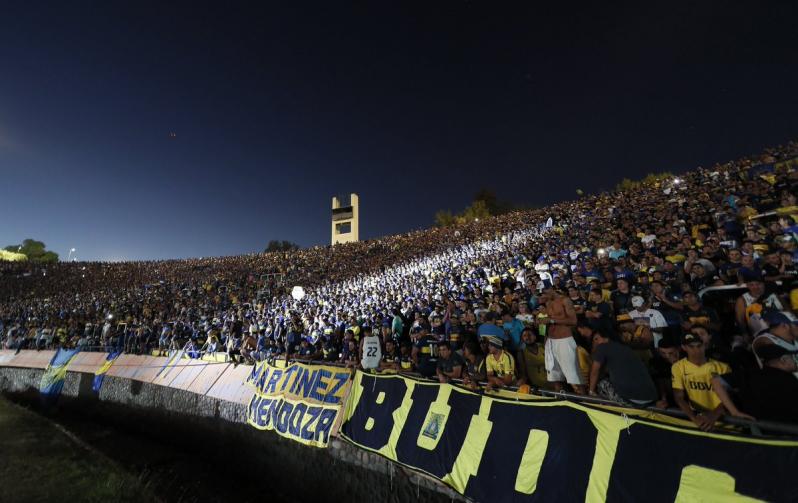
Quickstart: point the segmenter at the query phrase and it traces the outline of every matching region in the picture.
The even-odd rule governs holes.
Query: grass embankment
[[[157,501],[138,479],[126,472],[102,454],[82,445],[44,417],[13,404],[0,396],[0,502],[78,501],[83,502],[146,502]]]

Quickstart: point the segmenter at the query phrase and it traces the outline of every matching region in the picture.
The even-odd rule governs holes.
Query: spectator
[[[736,373],[729,373],[714,377],[712,383],[721,401],[731,415],[748,419],[758,419],[794,423],[798,423],[798,381],[794,375],[797,369],[795,357],[798,352],[789,350],[776,344],[767,344],[760,348],[759,353],[763,363],[762,370],[753,370],[750,374]],[[734,390],[744,410],[749,412],[753,417],[740,411],[729,395],[729,389]]]
[[[672,385],[672,377],[671,368],[680,358],[678,346],[671,339],[667,338],[662,340],[653,357],[649,363],[651,375],[655,384],[659,398],[656,407],[663,409],[676,405]]]
[[[634,309],[628,313],[635,324],[645,326],[651,331],[653,338],[653,344],[656,348],[663,337],[663,331],[668,325],[662,313],[650,307],[650,305],[642,296],[634,296],[631,301]]]
[[[712,377],[730,372],[730,367],[724,363],[706,359],[704,344],[699,337],[691,333],[686,333],[682,340],[682,348],[687,356],[678,361],[673,365],[671,370],[674,398],[679,408],[700,428],[706,431],[712,428],[715,423],[725,410],[719,398],[712,389]]]
[[[362,329],[360,343],[360,366],[365,370],[379,369],[382,359],[382,350],[379,336],[373,333],[370,326],[364,326]]]
[[[636,405],[653,405],[657,398],[656,389],[645,366],[640,359],[629,347],[614,341],[599,332],[593,332],[593,361],[590,376],[589,387],[591,396],[598,394],[603,397],[621,403],[630,403]],[[608,374],[606,378],[600,379],[602,371]]]
[[[496,325],[496,313],[491,312],[487,312],[483,323],[479,326],[478,333],[478,337],[485,337],[490,336],[497,337],[505,341],[508,337],[504,330]]]
[[[775,311],[766,314],[764,321],[769,325],[769,329],[763,330],[753,341],[752,348],[758,364],[761,369],[765,365],[760,353],[761,349],[767,346],[772,345],[779,346],[790,352],[798,351],[798,342],[795,337],[796,321],[782,312]]]
[[[521,334],[524,329],[524,324],[512,315],[509,310],[505,310],[502,316],[503,321],[502,326],[504,333],[503,340],[509,343],[509,350],[515,350],[521,346]]]
[[[576,393],[584,394],[585,390],[583,379],[580,373],[577,352],[577,346],[572,334],[572,330],[576,325],[576,314],[570,300],[559,294],[550,286],[543,289],[543,299],[546,304],[548,326],[545,350],[547,377],[557,391],[561,391],[563,380],[571,385]]]
[[[745,281],[748,291],[738,298],[735,307],[735,316],[739,329],[744,333],[754,336],[767,326],[762,317],[765,311],[780,311],[784,309],[776,294],[766,292],[764,283],[758,271],[744,274],[742,278]]]
[[[448,382],[452,379],[460,379],[464,363],[462,357],[452,350],[450,345],[447,341],[442,341],[437,344],[438,354],[436,373],[439,382],[444,383]]]
[[[463,352],[464,354],[465,366],[463,374],[463,380],[465,385],[476,390],[478,383],[485,382],[487,378],[486,364],[478,345],[474,341],[465,343]]]
[[[517,353],[519,385],[525,384],[538,389],[544,389],[548,384],[546,372],[544,348],[537,341],[537,337],[534,330],[530,328],[525,328],[522,332],[522,343]]]
[[[704,306],[700,301],[697,294],[692,291],[686,291],[683,296],[684,300],[684,308],[682,312],[682,329],[689,330],[695,326],[701,326],[710,331],[718,331],[721,327],[721,323],[717,313],[714,309]]]
[[[613,316],[612,309],[609,303],[605,302],[602,297],[602,291],[598,287],[590,290],[585,310],[585,317],[588,324],[591,328],[607,335],[614,334],[613,323]]]
[[[515,384],[515,363],[513,357],[506,351],[502,349],[503,345],[502,339],[492,336],[486,336],[485,338],[488,344],[489,352],[485,362],[485,366],[487,378],[487,385],[488,389],[505,387]]]
[[[426,328],[422,326],[417,326],[411,330],[411,338],[413,342],[412,356],[413,366],[418,373],[425,377],[431,377],[436,375],[436,370],[435,347],[437,341],[427,334]]]

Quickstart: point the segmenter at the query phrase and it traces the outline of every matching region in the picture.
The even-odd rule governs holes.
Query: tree
[[[455,224],[455,217],[450,210],[439,210],[435,215],[435,225],[438,227],[447,227]]]
[[[516,205],[508,201],[499,200],[495,193],[491,190],[486,188],[481,188],[476,192],[470,205],[459,214],[454,214],[449,210],[440,210],[435,213],[435,225],[439,227],[446,227],[454,225],[459,225],[495,215],[499,215],[514,211],[525,209],[530,209],[533,207]]]
[[[281,241],[277,240],[270,240],[264,252],[279,252],[295,250],[300,248],[298,244],[285,240]]]
[[[481,200],[475,200],[471,205],[464,210],[462,217],[466,222],[469,222],[480,219],[484,219],[490,217],[491,215],[488,205],[485,201]]]
[[[617,191],[624,191],[636,189],[648,185],[655,185],[667,179],[675,177],[671,172],[664,172],[662,173],[648,173],[643,179],[638,181],[627,178],[623,178],[620,183],[618,183],[615,189]]]
[[[30,261],[48,263],[57,262],[60,256],[55,252],[46,250],[46,246],[44,242],[39,241],[32,239],[25,239],[21,244],[8,246],[4,248],[6,251],[14,253],[20,253],[26,256]]]

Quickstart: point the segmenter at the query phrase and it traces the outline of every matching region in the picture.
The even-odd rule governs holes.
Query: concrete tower
[[[351,193],[349,196],[349,201],[343,201],[337,197],[332,197],[331,244],[354,242],[359,241],[359,199],[357,194]]]

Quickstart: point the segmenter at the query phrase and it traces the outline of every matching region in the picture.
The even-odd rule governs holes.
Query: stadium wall
[[[92,389],[95,373],[105,358],[105,353],[79,353],[69,364],[60,399],[79,406],[101,403],[118,407],[118,415],[130,411],[144,412],[148,416],[158,415],[170,422],[195,423],[222,422],[232,426],[245,425],[247,421],[247,406],[255,390],[245,382],[252,367],[227,364],[182,360],[180,366],[158,375],[166,359],[161,357],[121,355],[108,372],[98,395]],[[463,497],[439,481],[391,462],[380,456],[334,437],[328,449],[306,447],[269,432],[259,432],[247,426],[245,431],[257,434],[260,442],[268,443],[271,450],[281,452],[280,459],[297,459],[297,469],[301,471],[309,458],[324,464],[327,477],[344,483],[353,494],[365,497],[373,492],[382,479],[388,476],[395,501],[431,501],[443,496],[448,501],[464,501]],[[0,354],[0,393],[32,397],[36,395],[45,369],[54,355],[53,351],[22,351],[18,354],[3,350]],[[368,476],[352,467],[368,469],[374,475]]]

